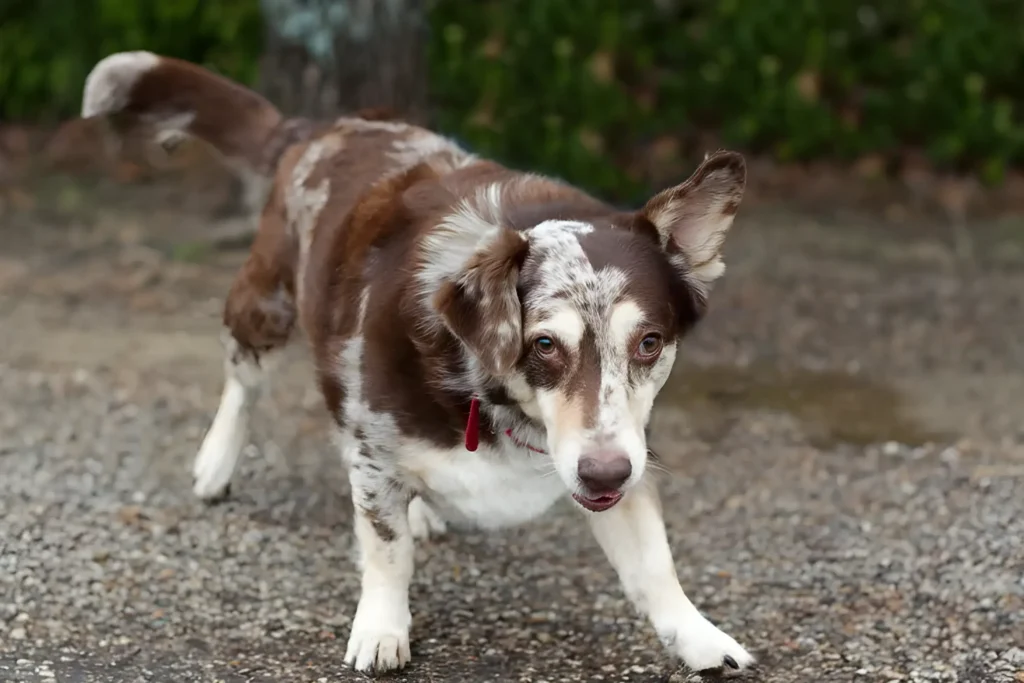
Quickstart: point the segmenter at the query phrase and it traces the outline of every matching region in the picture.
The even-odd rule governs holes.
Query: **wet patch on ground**
[[[718,440],[736,414],[747,411],[766,411],[786,414],[799,422],[811,444],[822,448],[831,448],[841,444],[861,446],[890,442],[914,446],[952,441],[956,434],[925,422],[914,414],[912,397],[884,381],[840,371],[822,370],[783,369],[763,363],[744,367],[727,365],[707,366],[685,366],[678,368],[658,399],[659,410],[682,410],[703,439]]]

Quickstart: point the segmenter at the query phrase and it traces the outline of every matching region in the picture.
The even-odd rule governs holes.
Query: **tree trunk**
[[[423,122],[427,112],[426,11],[423,0],[260,0],[267,29],[264,59],[261,65],[261,88],[266,96],[288,115],[325,118],[360,109],[384,108],[410,121]]]

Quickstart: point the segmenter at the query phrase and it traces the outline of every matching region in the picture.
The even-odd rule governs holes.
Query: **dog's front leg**
[[[607,511],[588,514],[592,530],[617,573],[627,595],[638,609],[648,617],[664,645],[694,671],[727,667],[741,669],[755,661],[734,639],[717,628],[700,613],[685,594],[679,582],[667,538],[657,493],[652,483],[644,482],[625,494],[619,504]]]
[[[371,457],[360,455],[351,463],[349,474],[355,511],[354,528],[362,566],[361,593],[345,656],[345,662],[359,671],[387,671],[402,668],[410,659],[410,616],[408,591],[413,569],[413,539],[408,520],[409,493]]]

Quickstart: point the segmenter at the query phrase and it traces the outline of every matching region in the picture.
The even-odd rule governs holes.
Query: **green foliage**
[[[524,165],[537,165],[616,193],[634,186],[658,147],[648,143],[666,136],[693,143],[699,133],[712,132],[723,145],[769,154],[783,161],[827,158],[846,161],[871,154],[893,159],[909,148],[923,149],[939,167],[978,169],[986,180],[998,181],[1007,166],[1024,163],[1024,28],[1024,4],[1013,0],[905,0],[899,3],[876,0],[578,0],[564,3],[539,0],[436,0],[432,20],[436,28],[431,57],[435,76],[432,86],[445,127],[459,131],[482,150]],[[705,150],[691,149],[691,158]]]
[[[115,51],[142,49],[198,61],[230,77],[249,82],[254,80],[264,30],[255,0],[5,0],[0,9],[0,119],[52,119],[76,114],[80,106],[83,80],[97,60]]]
[[[821,158],[851,160],[869,154],[893,159],[910,147],[922,150],[940,167],[977,169],[988,181],[998,181],[1006,167],[1024,163],[1024,22],[1024,4],[1016,0],[657,0],[432,0],[431,91],[438,125],[474,148],[512,164],[558,174],[611,196],[632,199],[657,170],[682,171],[682,157],[703,153],[693,146],[700,134],[713,133],[722,144],[790,160]],[[83,78],[96,59],[116,50],[144,48],[201,62],[243,82],[253,83],[262,35],[258,0],[37,0],[5,0],[16,5],[0,12],[0,118],[65,116],[77,111]]]

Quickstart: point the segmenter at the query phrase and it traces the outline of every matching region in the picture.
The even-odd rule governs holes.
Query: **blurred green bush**
[[[76,115],[79,110],[84,79],[97,60],[110,53],[130,49],[145,49],[191,59],[211,66],[233,78],[253,83],[264,31],[256,0],[4,0],[0,7],[0,119],[43,120]]]
[[[853,160],[869,155],[892,161],[909,149],[922,150],[939,167],[978,170],[986,181],[999,181],[1006,166],[1024,163],[1024,3],[1014,0],[642,0],[432,0],[431,89],[437,124],[481,152],[513,164],[555,173],[612,196],[630,198],[660,171],[704,151],[693,146],[698,139],[769,154],[783,161],[813,159]],[[250,84],[254,82],[263,34],[257,0],[34,0],[7,0],[0,12],[0,119],[20,119],[67,116],[77,111],[84,76],[98,58],[115,50],[144,48],[197,61]]]

